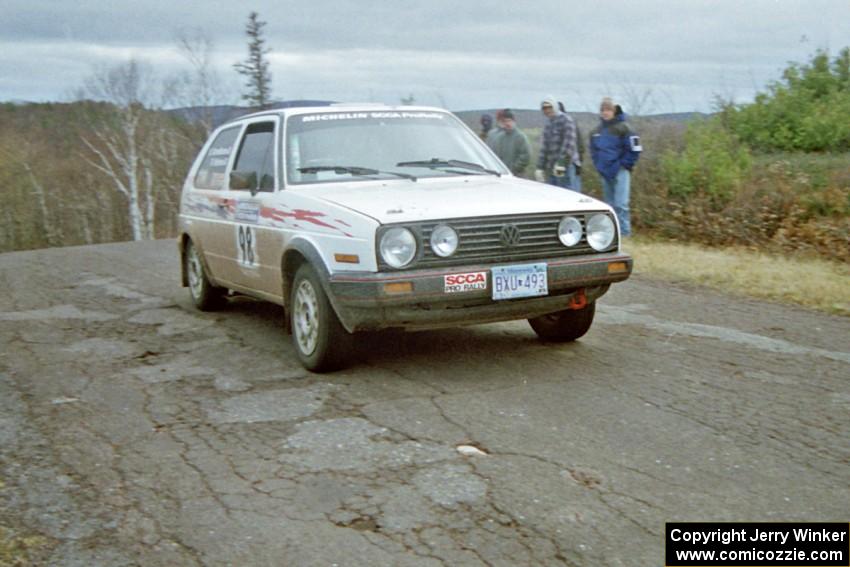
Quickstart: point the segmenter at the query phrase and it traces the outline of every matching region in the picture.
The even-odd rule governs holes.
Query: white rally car
[[[316,372],[340,367],[350,352],[352,333],[385,328],[424,329],[526,318],[544,341],[571,341],[583,336],[592,324],[596,301],[613,283],[629,278],[633,260],[621,251],[616,217],[607,204],[575,192],[515,177],[477,136],[450,112],[435,108],[362,105],[337,105],[268,111],[245,116],[220,126],[210,137],[189,172],[182,193],[178,244],[183,262],[182,279],[198,309],[219,307],[229,291],[284,305],[296,352],[305,367]]]

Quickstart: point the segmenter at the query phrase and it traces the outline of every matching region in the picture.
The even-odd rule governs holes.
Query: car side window
[[[239,131],[241,127],[233,127],[220,132],[208,150],[194,179],[194,187],[201,189],[222,190],[225,184],[225,171]]]
[[[262,122],[248,125],[244,134],[234,167],[234,174],[231,179],[230,188],[236,190],[247,190],[256,189],[260,191],[273,191],[275,187],[274,140],[274,122]],[[256,182],[251,174],[256,174]],[[238,178],[240,182],[233,182]]]

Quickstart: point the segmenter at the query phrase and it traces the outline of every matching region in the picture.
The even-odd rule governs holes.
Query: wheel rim
[[[319,332],[318,309],[318,300],[315,290],[309,281],[303,280],[297,288],[293,308],[293,326],[297,345],[303,354],[308,355],[313,353],[317,344]]]
[[[203,268],[198,254],[194,246],[190,246],[187,254],[188,260],[188,278],[190,290],[194,298],[198,298],[202,295],[203,281]]]

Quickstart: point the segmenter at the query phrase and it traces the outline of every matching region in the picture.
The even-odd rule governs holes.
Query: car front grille
[[[416,260],[404,269],[481,263],[510,262],[597,253],[587,242],[585,230],[587,219],[600,211],[571,213],[554,213],[454,219],[413,224],[398,224],[414,231],[419,241],[419,252]],[[442,224],[450,226],[459,234],[459,247],[452,256],[445,258],[436,255],[431,248],[430,239],[433,229]],[[575,216],[581,221],[583,234],[580,242],[569,248],[563,245],[558,238],[558,225],[565,215]],[[515,226],[519,233],[519,241],[509,247],[502,242],[502,229],[511,225]],[[606,251],[617,249],[617,237]],[[388,268],[379,256],[379,264],[382,270]]]

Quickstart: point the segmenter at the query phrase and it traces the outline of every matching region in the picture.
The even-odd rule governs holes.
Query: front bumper
[[[490,270],[495,264],[459,266],[449,268],[402,271],[389,273],[351,273],[332,275],[329,280],[331,299],[343,325],[349,332],[389,328],[422,329],[446,327],[535,317],[569,308],[570,302],[583,292],[589,302],[601,297],[611,284],[627,279],[631,273],[634,260],[627,254],[614,252],[576,257],[533,261],[547,263],[548,296],[494,301],[492,297],[492,276]],[[473,272],[488,272],[486,289],[453,293],[445,293],[445,276]]]

